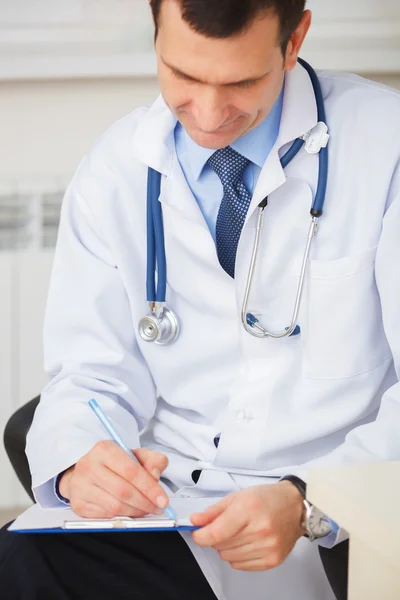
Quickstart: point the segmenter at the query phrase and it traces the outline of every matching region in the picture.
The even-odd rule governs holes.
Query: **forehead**
[[[197,32],[186,22],[182,18],[179,4],[174,0],[164,0],[161,6],[158,35],[156,46],[157,53],[161,55],[167,63],[182,71],[200,79],[204,78],[205,72],[219,80],[234,80],[237,76],[258,77],[267,71],[280,52],[279,27],[279,20],[276,14],[270,11],[265,14],[261,14],[242,32],[228,38],[211,38]]]

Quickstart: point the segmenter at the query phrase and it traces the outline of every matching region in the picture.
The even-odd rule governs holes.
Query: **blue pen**
[[[115,442],[131,456],[134,460],[138,462],[137,459],[133,453],[127,446],[122,439],[112,424],[108,419],[95,399],[88,400],[89,405],[93,410],[113,440]],[[177,516],[174,510],[171,506],[167,506],[167,507],[163,509],[166,516],[172,520],[176,520]]]

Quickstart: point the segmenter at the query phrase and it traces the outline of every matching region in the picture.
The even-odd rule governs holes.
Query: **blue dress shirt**
[[[188,184],[200,208],[215,242],[216,223],[219,209],[223,195],[223,188],[219,177],[207,162],[210,157],[215,151],[198,146],[188,135],[178,121],[175,130],[175,144],[177,157]],[[259,125],[231,144],[232,148],[250,160],[251,162],[245,172],[243,181],[250,193],[252,194],[263,166],[278,137],[282,111],[284,91],[284,86],[280,95],[269,113]]]

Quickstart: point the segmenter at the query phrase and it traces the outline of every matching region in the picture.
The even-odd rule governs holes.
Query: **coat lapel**
[[[280,162],[280,158],[294,140],[303,135],[315,126],[318,120],[315,95],[310,78],[306,70],[299,63],[286,77],[281,123],[278,138],[265,163],[259,177],[248,212],[246,222],[263,199],[287,181]]]
[[[183,213],[185,217],[199,224],[208,230],[208,226],[198,205],[188,185],[176,154],[174,132],[177,120],[166,105],[161,95],[144,115],[133,137],[133,154],[136,159],[161,173],[163,177],[161,187],[160,201],[165,205],[173,208]]]
[[[176,120],[174,116],[166,105],[161,94],[154,103],[143,115],[133,136],[132,144],[133,152],[133,156],[140,162],[156,170],[166,176],[170,170],[174,151],[174,129],[176,124]]]
[[[133,155],[139,161],[157,170],[164,175],[162,185],[160,199],[162,203],[183,212],[187,218],[207,228],[203,215],[187,183],[176,155],[174,135],[176,119],[160,96],[143,116],[133,137]],[[306,70],[299,63],[286,77],[281,123],[278,138],[260,174],[247,215],[247,221],[262,200],[287,181],[280,162],[280,157],[293,141],[314,127],[317,122],[317,106],[311,80]]]

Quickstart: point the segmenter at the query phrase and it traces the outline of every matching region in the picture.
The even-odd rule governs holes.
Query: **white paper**
[[[42,530],[64,528],[66,521],[78,521],[80,529],[84,526],[79,523],[86,523],[89,528],[111,528],[115,519],[102,519],[97,523],[93,523],[95,519],[87,519],[78,515],[68,507],[43,509],[37,503],[28,509],[15,520],[8,529],[14,531]],[[190,519],[190,515],[196,512],[201,512],[210,506],[218,502],[219,498],[170,498],[170,504],[177,514],[177,526],[192,526]],[[140,519],[140,527],[143,527],[143,522],[148,522],[148,526],[152,528],[152,521],[159,526],[160,516],[154,515],[149,515],[144,518]]]

